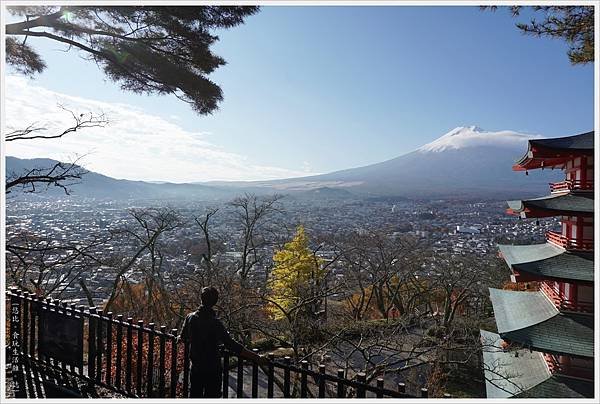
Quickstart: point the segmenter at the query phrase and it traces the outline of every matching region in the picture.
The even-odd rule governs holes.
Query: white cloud
[[[38,86],[19,76],[7,76],[5,82],[6,127],[8,131],[25,127],[32,123],[46,125],[49,134],[72,125],[70,114],[58,109],[58,102],[76,113],[104,112],[110,122],[107,127],[85,129],[54,140],[36,140],[5,143],[6,154],[22,158],[45,157],[64,161],[85,153],[82,163],[86,168],[112,177],[125,179],[182,182],[221,180],[261,180],[305,176],[306,172],[256,164],[247,157],[224,150],[206,139],[208,133],[187,131],[174,122],[148,114],[135,106],[124,104],[112,104],[54,92]]]

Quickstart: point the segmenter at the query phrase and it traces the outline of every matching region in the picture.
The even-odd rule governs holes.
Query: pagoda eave
[[[580,156],[593,156],[594,146],[593,131],[578,135],[560,138],[542,139],[535,139],[529,140],[527,153],[513,165],[513,171],[523,171],[542,168],[562,168],[567,161]]]
[[[512,291],[490,288],[490,296],[496,320],[499,335],[505,340],[536,351],[554,354],[585,358],[593,357],[594,345],[593,316],[584,314],[560,313],[542,292],[524,292]]]
[[[566,162],[573,157],[568,156],[562,157],[547,158],[541,157],[530,157],[526,155],[519,161],[512,166],[512,171],[525,171],[537,169],[548,169],[563,168]]]
[[[542,353],[525,349],[513,349],[505,350],[503,346],[503,340],[500,335],[480,329],[480,333],[483,349],[482,357],[486,382],[486,398],[528,398],[532,397],[539,398],[588,398],[594,396],[594,384],[593,380],[571,377],[560,374],[554,374],[550,372]]]
[[[576,215],[586,217],[593,217],[594,209],[594,194],[586,191],[581,193],[565,193],[550,195],[532,199],[507,201],[508,208],[507,213],[520,216],[523,218],[536,218],[543,217]]]
[[[522,393],[528,389],[541,383],[551,376],[542,354],[538,352],[531,352],[526,349],[504,351],[503,346],[503,340],[498,334],[480,329],[481,342],[483,347],[482,351],[486,384],[486,398],[508,398]],[[521,372],[514,372],[517,368]],[[507,376],[515,375],[511,378]]]
[[[551,243],[523,245],[498,245],[501,256],[513,273],[516,282],[525,282],[549,280],[572,282],[585,285],[593,284],[594,278],[594,261],[592,253],[568,251]]]

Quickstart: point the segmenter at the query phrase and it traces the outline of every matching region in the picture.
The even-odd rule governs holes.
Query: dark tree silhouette
[[[46,66],[44,60],[27,42],[27,37],[41,37],[67,45],[67,50],[78,50],[102,69],[108,78],[120,84],[122,89],[136,93],[155,94],[172,94],[190,104],[197,113],[206,114],[213,112],[223,97],[219,86],[206,77],[217,68],[225,64],[225,60],[211,52],[210,46],[219,39],[213,31],[220,28],[230,28],[243,23],[245,17],[257,13],[258,7],[243,6],[153,7],[111,6],[15,6],[7,8],[13,15],[24,17],[23,21],[6,24],[6,39],[7,63],[22,73],[30,75],[43,71]]]
[[[87,172],[78,163],[81,157],[79,157],[68,163],[58,162],[48,167],[30,167],[24,170],[7,172],[5,180],[5,193],[9,194],[14,191],[19,190],[25,193],[39,193],[53,186],[61,188],[69,196],[71,186],[77,184]],[[38,139],[39,140],[59,139],[69,134],[86,129],[97,127],[102,128],[108,125],[109,121],[103,113],[97,114],[91,112],[77,113],[59,104],[58,107],[71,115],[73,123],[64,129],[49,131],[45,124],[33,123],[25,128],[10,131],[5,136],[5,142],[20,142]]]
[[[594,62],[594,6],[534,6],[530,8],[535,12],[543,15],[542,19],[538,19],[532,18],[529,23],[517,23],[516,25],[523,33],[540,37],[545,36],[564,39],[569,44],[569,50],[567,53],[572,64],[584,64]],[[513,6],[509,8],[514,17],[519,16],[523,7],[521,6]],[[484,6],[483,9],[497,10],[497,6]]]

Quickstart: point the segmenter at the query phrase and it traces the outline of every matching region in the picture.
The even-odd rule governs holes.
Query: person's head
[[[202,306],[209,308],[211,308],[217,303],[219,296],[219,294],[216,288],[210,286],[208,287],[204,287],[201,292],[201,298]]]

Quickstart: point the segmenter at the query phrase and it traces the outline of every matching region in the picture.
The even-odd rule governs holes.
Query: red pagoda
[[[539,198],[508,202],[508,213],[527,218],[560,217],[561,232],[546,232],[546,243],[529,245],[499,245],[501,255],[511,270],[511,281],[526,284],[525,291],[489,289],[498,333],[482,331],[487,398],[524,397],[552,398],[567,397],[578,398],[593,397],[594,314],[594,278],[593,237],[594,191],[593,187],[594,131],[579,135],[552,139],[530,140],[527,153],[513,166],[513,170],[526,172],[535,169],[563,169],[566,175],[565,181],[550,184],[550,195]]]

